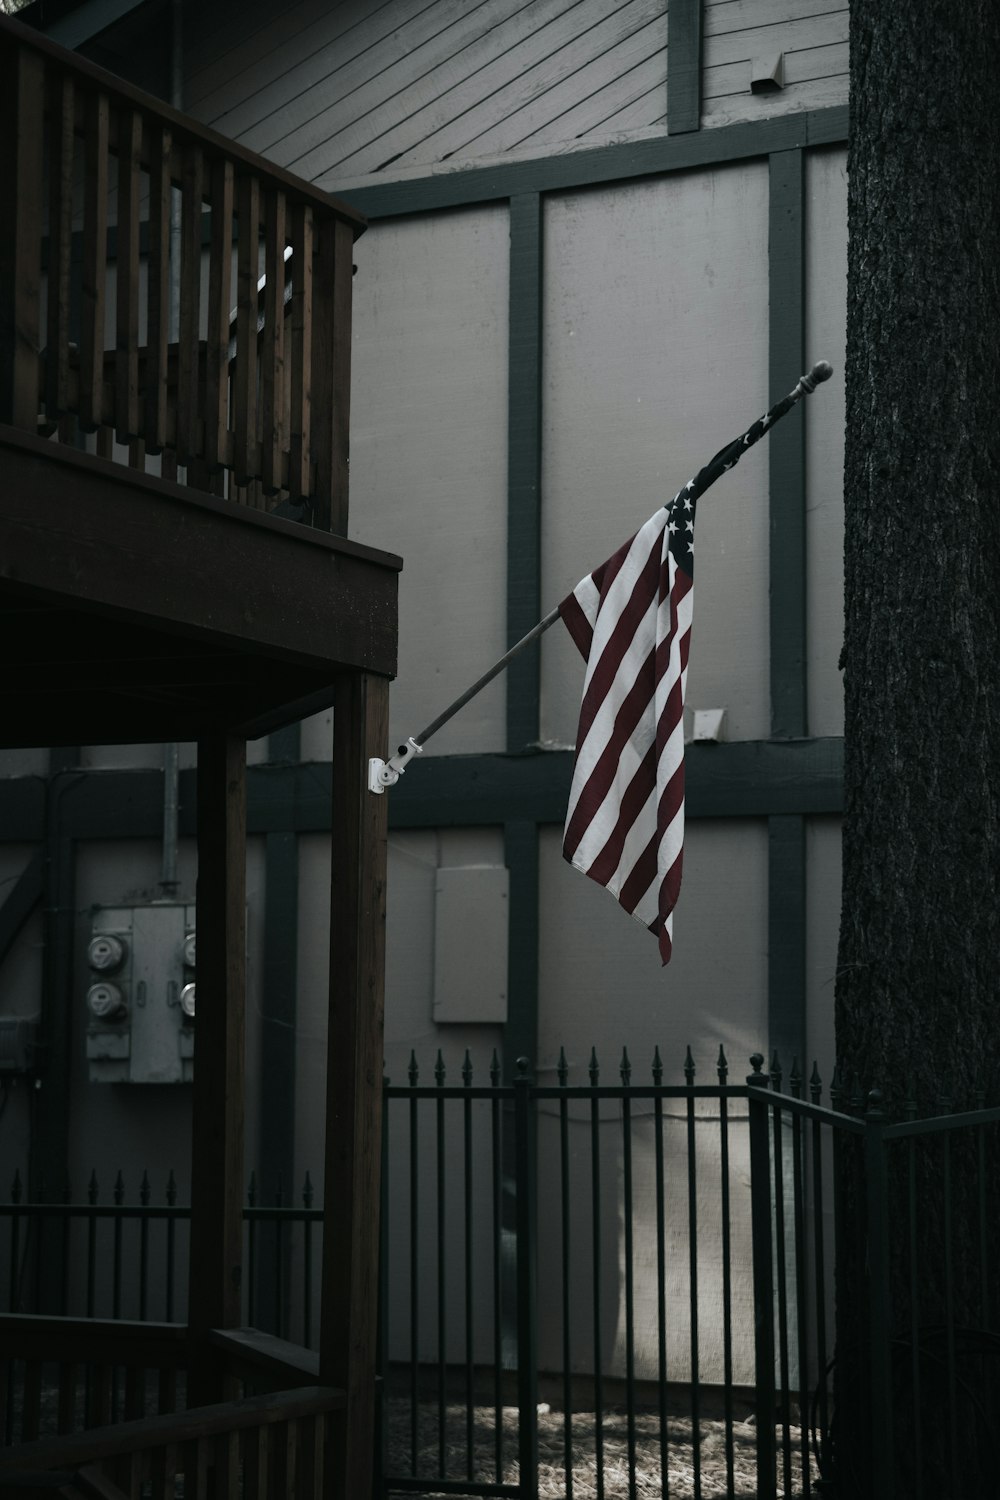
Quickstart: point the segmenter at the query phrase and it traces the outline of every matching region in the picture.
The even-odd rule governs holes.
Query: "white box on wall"
[[[507,1016],[509,872],[504,866],[439,867],[435,881],[433,1021],[443,1023],[505,1023]]]

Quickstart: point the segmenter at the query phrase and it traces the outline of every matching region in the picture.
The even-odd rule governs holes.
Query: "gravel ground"
[[[632,1495],[648,1500],[652,1497],[725,1497],[729,1500],[752,1500],[756,1495],[756,1433],[752,1422],[734,1422],[729,1455],[724,1421],[701,1420],[698,1449],[700,1490],[696,1492],[691,1420],[678,1415],[668,1418],[668,1483],[662,1483],[659,1414],[642,1409],[635,1417],[635,1485],[630,1491],[628,1418],[622,1410],[605,1412],[602,1423],[605,1500],[625,1500]],[[539,1495],[545,1500],[567,1500],[564,1414],[539,1410]],[[598,1492],[594,1413],[573,1413],[573,1500],[596,1500]],[[390,1404],[386,1471],[388,1475],[410,1475],[410,1407],[404,1402]],[[493,1407],[481,1407],[473,1410],[473,1479],[480,1482],[495,1480]],[[449,1406],[445,1429],[445,1475],[454,1481],[468,1476],[465,1407]],[[439,1474],[440,1441],[436,1406],[419,1408],[417,1476]],[[502,1483],[517,1482],[517,1409],[505,1408]],[[801,1431],[793,1426],[788,1430],[793,1456],[791,1497],[801,1494]],[[779,1493],[783,1494],[783,1472],[779,1468]],[[776,1432],[780,1452],[783,1429]],[[461,1500],[451,1491],[449,1500]]]

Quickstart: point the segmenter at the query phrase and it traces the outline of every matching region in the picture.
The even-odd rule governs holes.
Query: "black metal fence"
[[[129,1195],[120,1170],[110,1190],[102,1189],[95,1169],[90,1176],[84,1202],[74,1198],[67,1188],[56,1202],[42,1195],[34,1201],[25,1201],[19,1172],[15,1173],[8,1201],[0,1204],[0,1271],[4,1310],[102,1318],[183,1321],[187,1314],[190,1205],[179,1203],[174,1173],[170,1170],[162,1196],[156,1200],[146,1172],[136,1195]],[[244,1212],[244,1322],[310,1348],[317,1340],[319,1273],[323,1210],[315,1205],[310,1175],[307,1171],[296,1203],[278,1182],[268,1202],[262,1202],[254,1173],[250,1175]]]
[[[467,1058],[461,1084],[449,1086],[439,1057],[434,1083],[421,1088],[412,1062],[408,1084],[386,1089],[382,1322],[384,1492],[422,1491],[484,1495],[594,1495],[811,1494],[823,1466],[830,1405],[821,1378],[833,1343],[831,1281],[834,1247],[831,1112],[821,1110],[816,1076],[806,1102],[795,1070],[784,1097],[776,1061],[769,1079],[758,1055],[748,1081],[731,1085],[721,1049],[711,1082],[700,1082],[689,1050],[680,1083],[665,1083],[658,1053],[647,1082],[636,1082],[626,1053],[612,1081],[604,1082],[593,1053],[582,1080],[573,1082],[563,1053],[552,1086],[533,1083],[524,1064],[514,1083],[475,1085]]]
[[[506,1085],[495,1060],[484,1083],[475,1082],[468,1055],[458,1083],[449,1082],[439,1053],[431,1084],[422,1084],[412,1060],[407,1083],[384,1088],[383,1254],[381,1271],[379,1492],[543,1497],[750,1496],[986,1496],[978,1477],[1000,1427],[1000,1295],[993,1221],[1000,1160],[1000,1112],[980,1095],[959,1115],[945,1099],[938,1117],[889,1122],[878,1097],[833,1085],[824,1105],[821,1082],[754,1057],[747,1079],[732,1084],[722,1049],[706,1083],[688,1051],[680,1081],[668,1084],[657,1052],[646,1081],[636,1081],[627,1053],[609,1081],[593,1056],[573,1069],[562,1053],[551,1085],[534,1082],[525,1063]],[[146,1180],[131,1204],[120,1177],[105,1202],[93,1176],[86,1202],[22,1203],[17,1180],[11,1202],[0,1206],[0,1283],[11,1309],[146,1319],[182,1317],[186,1302],[188,1213],[171,1186],[157,1205]],[[298,1202],[260,1202],[252,1182],[245,1214],[246,1322],[306,1345],[315,1344],[322,1220],[307,1176]],[[44,1281],[54,1239],[61,1245],[62,1285]],[[834,1328],[833,1277],[839,1266],[841,1301]]]
[[[985,1500],[994,1493],[1000,1422],[1000,1282],[995,1237],[1000,1225],[1000,1109],[987,1107],[981,1089],[962,1114],[943,1096],[936,1116],[917,1121],[911,1099],[890,1122],[880,1096],[834,1078],[825,1104],[822,1081],[753,1056],[753,1072],[734,1085],[721,1048],[710,1082],[700,1081],[689,1049],[679,1082],[668,1083],[657,1051],[646,1081],[637,1080],[626,1052],[612,1080],[603,1079],[596,1056],[571,1070],[562,1051],[552,1085],[535,1082],[524,1062],[514,1083],[502,1085],[495,1060],[487,1083],[476,1085],[467,1055],[459,1083],[449,1084],[439,1053],[433,1083],[422,1086],[412,1059],[407,1083],[385,1089],[382,1303],[382,1492],[536,1497],[753,1496]]]

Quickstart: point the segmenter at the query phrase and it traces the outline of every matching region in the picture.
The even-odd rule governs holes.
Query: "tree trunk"
[[[1000,403],[996,373],[1000,333],[1000,9],[995,0],[852,0],[845,513],[845,796],[842,915],[836,996],[837,1048],[846,1086],[882,1090],[887,1118],[939,1114],[942,1097],[968,1109],[988,1090],[990,1104],[1000,1103],[1000,981]],[[948,1318],[979,1333],[998,1309],[985,1303],[983,1247],[1000,1245],[996,1176],[983,1211],[980,1184],[996,1166],[996,1133],[980,1141],[967,1131],[950,1139],[947,1164],[943,1136],[888,1148],[891,1296],[896,1493],[911,1493],[907,1458],[915,1432],[925,1439],[923,1493],[963,1500],[994,1491],[984,1472],[956,1472],[955,1438],[977,1459],[979,1415],[940,1412],[942,1441],[927,1433],[926,1404],[938,1367],[990,1398],[987,1364],[1000,1372],[1000,1358],[970,1335],[971,1356],[954,1344],[949,1358],[929,1348]],[[860,1177],[846,1188],[849,1224],[838,1269],[838,1405],[841,1454],[862,1442],[865,1413],[867,1236]],[[946,1253],[950,1256],[954,1306],[948,1314]],[[944,1203],[944,1170],[951,1174],[952,1203]]]

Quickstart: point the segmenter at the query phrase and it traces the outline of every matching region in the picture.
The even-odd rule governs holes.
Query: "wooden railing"
[[[365,221],[341,203],[18,24],[3,18],[0,22],[0,81],[6,134],[0,160],[0,422],[72,442],[93,433],[92,451],[242,502],[270,509],[283,497],[303,507],[303,517],[341,534],[346,533],[352,246]]]
[[[43,1474],[58,1474],[68,1481],[59,1493],[72,1494],[75,1475],[87,1485],[80,1493],[116,1500],[147,1494],[154,1500],[205,1500],[209,1497],[280,1496],[285,1500],[318,1500],[327,1494],[327,1451],[331,1438],[331,1416],[346,1405],[343,1391],[314,1386],[194,1409],[183,1413],[148,1418],[27,1444],[0,1454],[0,1494],[18,1490],[20,1483]]]
[[[19,1493],[33,1475],[65,1476],[64,1494],[71,1494],[78,1475],[83,1493],[109,1496],[149,1494],[155,1500],[265,1494],[316,1500],[329,1492],[330,1446],[346,1406],[345,1392],[318,1384],[318,1356],[253,1330],[213,1331],[207,1347],[198,1347],[184,1325],[39,1317],[0,1318],[0,1406],[7,1445],[0,1447],[0,1496]],[[216,1361],[233,1400],[197,1407],[186,1407],[186,1374],[194,1361]]]

